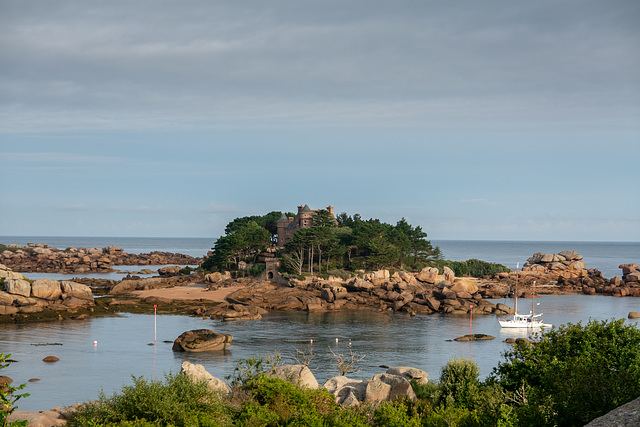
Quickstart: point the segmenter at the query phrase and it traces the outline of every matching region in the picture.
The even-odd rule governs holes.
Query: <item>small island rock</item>
[[[173,351],[199,352],[216,351],[223,350],[230,346],[233,336],[229,334],[225,334],[217,333],[211,330],[205,329],[200,329],[183,332],[174,342],[173,347]]]

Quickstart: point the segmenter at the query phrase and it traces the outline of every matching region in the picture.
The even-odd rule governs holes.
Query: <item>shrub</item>
[[[224,378],[229,380],[232,387],[236,387],[241,386],[259,375],[269,371],[276,367],[280,364],[280,354],[274,353],[265,358],[257,356],[245,359],[239,359],[237,364],[232,374]]]
[[[442,261],[442,266],[447,266],[452,269],[457,277],[469,276],[480,277],[487,275],[493,275],[502,272],[506,272],[510,271],[508,267],[500,264],[487,262],[476,259],[470,259],[466,261]]]
[[[440,380],[440,399],[446,406],[467,407],[471,407],[475,406],[475,400],[480,389],[480,384],[478,380],[479,374],[479,368],[474,360],[463,358],[452,358],[442,369]]]
[[[543,332],[540,342],[535,345],[518,344],[505,354],[506,361],[494,369],[492,377],[510,393],[514,402],[520,403],[519,414],[521,418],[535,418],[537,422],[563,426],[582,425],[635,398],[640,396],[640,331],[634,325],[625,325],[623,320],[600,321],[593,320],[583,327],[581,323],[563,325],[557,329]]]
[[[263,409],[242,408],[245,414],[251,413],[253,417],[264,420],[270,420],[269,424],[274,425],[272,420],[277,420],[275,425],[323,425],[323,418],[339,409],[339,406],[335,403],[334,398],[326,389],[303,389],[287,381],[261,374],[245,382],[243,389],[249,393],[257,404],[267,408],[270,413],[266,413]]]
[[[395,427],[419,427],[421,424],[420,420],[417,416],[409,414],[406,404],[402,402],[385,402],[380,405],[380,407],[374,411],[374,426]]]
[[[141,377],[133,377],[133,386],[123,386],[122,391],[108,398],[101,393],[98,402],[86,404],[76,412],[68,422],[69,427],[92,425],[108,424],[139,426],[154,425],[193,426],[230,425],[230,411],[219,397],[211,392],[206,382],[195,382],[185,375],[166,374],[164,382],[153,380],[146,380]],[[212,424],[213,420],[217,420],[216,424]],[[130,424],[121,424],[125,422]]]

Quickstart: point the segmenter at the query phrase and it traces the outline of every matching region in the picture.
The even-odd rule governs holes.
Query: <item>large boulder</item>
[[[443,272],[444,280],[447,282],[452,283],[455,278],[455,274],[453,270],[447,266],[444,266],[443,268]]]
[[[229,393],[229,388],[225,382],[213,376],[200,364],[193,364],[187,361],[184,361],[181,366],[180,374],[190,377],[193,381],[198,382],[202,381],[207,383],[210,389],[215,392]]]
[[[356,278],[348,284],[349,288],[354,291],[369,291],[373,289],[374,287],[373,283],[364,280],[359,278]]]
[[[27,280],[21,279],[5,279],[4,286],[4,290],[10,294],[19,295],[25,297],[30,297],[31,293],[31,284]]]
[[[307,366],[300,364],[296,364],[294,365],[285,365],[276,367],[271,370],[270,375],[290,382],[302,388],[315,389],[319,388],[319,385],[314,375]]]
[[[422,282],[433,284],[435,284],[438,278],[439,270],[434,267],[425,267],[420,271],[416,277],[416,279]]]
[[[403,377],[409,381],[415,381],[419,384],[428,384],[428,372],[416,368],[408,367],[391,367],[387,370],[387,374],[395,375]]]
[[[183,332],[174,342],[173,347],[173,351],[198,352],[217,351],[226,349],[230,346],[233,336],[229,334],[225,334],[217,333],[211,330],[205,329],[200,329]]]
[[[474,293],[478,292],[478,286],[474,284],[472,280],[462,278],[458,278],[454,280],[453,285],[449,289],[454,292],[458,293],[459,292],[466,292],[470,294],[474,294]]]
[[[331,378],[322,386],[335,396],[336,402],[345,406],[355,406],[362,402],[377,403],[385,401],[392,401],[401,398],[407,398],[411,400],[415,400],[416,396],[408,379],[401,375],[382,373],[364,381],[353,380],[343,376]]]
[[[0,291],[0,305],[5,305],[7,306],[12,305],[15,299],[15,295],[2,291]]]
[[[66,295],[66,297],[72,297],[83,300],[89,300],[93,301],[93,295],[90,287],[86,285],[70,281],[64,281],[60,282],[62,293]]]
[[[350,379],[344,376],[330,378],[330,379],[322,386],[335,396],[336,403],[346,406],[357,406],[362,401],[364,401],[366,393],[366,383],[363,381]]]
[[[34,281],[31,285],[31,292],[33,297],[39,298],[52,301],[59,299],[61,297],[62,293],[61,287],[59,282],[55,280],[51,279],[44,278]]]

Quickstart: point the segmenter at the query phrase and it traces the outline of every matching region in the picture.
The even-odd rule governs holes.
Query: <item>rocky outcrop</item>
[[[167,276],[144,278],[126,278],[119,282],[114,282],[113,285],[108,292],[112,295],[127,293],[137,290],[146,290],[171,287],[189,284],[199,279],[194,275],[189,276]]]
[[[636,285],[640,284],[640,269],[638,268],[638,264],[632,263],[634,264],[623,264],[618,267],[622,269],[622,283],[630,285]]]
[[[121,248],[114,246],[109,246],[102,248],[68,248],[64,250],[49,247],[45,244],[30,244],[24,247],[12,244],[6,245],[0,245],[0,262],[16,271],[27,272],[47,272],[77,274],[92,272],[102,272],[113,271],[113,265],[166,265],[170,264],[185,265],[199,265],[204,259],[196,258],[187,255],[156,251],[142,254],[128,254]]]
[[[486,293],[469,278],[456,278],[448,277],[446,281],[444,275],[436,275],[437,283],[432,284],[424,280],[432,280],[434,275],[432,270],[423,270],[419,273],[397,272],[391,275],[385,269],[379,272],[367,273],[348,280],[342,280],[334,277],[324,280],[316,277],[306,280],[289,280],[288,285],[280,285],[270,282],[253,281],[245,287],[226,297],[229,302],[258,307],[268,310],[291,311],[306,311],[310,312],[365,308],[383,312],[390,311],[403,312],[409,314],[421,314],[444,313],[458,315],[467,315],[471,310],[475,314],[509,314],[510,310],[505,306],[501,309],[495,304],[485,299],[495,295]],[[498,297],[505,296],[503,291]],[[423,280],[417,280],[420,275]]]
[[[529,258],[523,267],[523,271],[543,272],[541,273],[549,272],[566,278],[583,277],[587,275],[587,266],[583,260],[583,256],[574,251],[563,251],[557,254],[547,254],[539,252]]]
[[[200,364],[193,364],[187,361],[184,361],[181,366],[180,374],[185,375],[192,379],[195,382],[206,382],[212,392],[229,393],[229,388],[225,382],[213,376]]]
[[[217,333],[211,330],[205,329],[200,329],[183,332],[174,342],[173,347],[173,351],[198,352],[219,351],[228,348],[231,344],[233,336],[229,334],[225,334]]]
[[[213,318],[218,318],[229,321],[234,320],[260,320],[263,314],[267,314],[266,310],[255,306],[239,304],[223,303],[203,313],[203,315]]]
[[[367,380],[355,380],[342,376],[334,377],[329,380],[322,386],[335,396],[336,403],[346,406],[356,406],[362,403],[378,403],[386,401],[392,401],[405,398],[412,400],[416,400],[416,396],[411,385],[411,379],[407,376],[399,374],[401,371],[405,372],[412,372],[420,377],[421,379],[426,380],[428,373],[412,368],[391,368],[385,373],[378,374]]]
[[[0,315],[10,315],[18,313],[37,313],[47,309],[56,310],[65,310],[83,307],[90,307],[94,305],[94,299],[91,289],[86,285],[69,281],[58,281],[50,279],[41,279],[34,281],[30,281],[20,274],[14,272],[4,265],[0,264]]]

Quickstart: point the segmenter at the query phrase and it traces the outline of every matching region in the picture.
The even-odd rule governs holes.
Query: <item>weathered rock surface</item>
[[[376,403],[404,398],[415,400],[416,396],[410,383],[409,379],[402,375],[393,374],[388,372],[375,375],[369,379],[360,381],[350,379],[344,376],[333,377],[326,382],[323,387],[333,394],[337,403],[346,406],[356,406],[363,402],[372,403]],[[408,372],[414,368],[395,368]]]
[[[640,398],[637,398],[619,407],[600,417],[593,420],[584,426],[587,427],[636,427],[640,425]]]
[[[200,364],[193,364],[187,361],[184,361],[181,366],[180,374],[186,375],[196,382],[202,381],[206,382],[211,390],[215,392],[227,393],[229,392],[229,388],[225,382],[213,376]]]
[[[223,303],[207,311],[203,314],[212,318],[220,318],[224,320],[259,320],[262,318],[262,314],[266,314],[268,312],[261,308],[255,306],[239,304]]]
[[[184,332],[174,341],[173,348],[174,351],[196,352],[221,351],[229,347],[234,336],[226,334],[217,333],[211,330],[205,329],[199,329]]]
[[[276,367],[270,371],[269,375],[288,381],[302,388],[315,389],[320,387],[314,375],[307,366],[300,364],[296,364],[292,365],[285,365]]]

